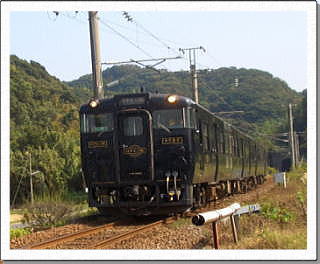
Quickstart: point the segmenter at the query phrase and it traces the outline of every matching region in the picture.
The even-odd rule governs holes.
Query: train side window
[[[217,152],[217,144],[216,129],[216,124],[215,124],[211,127],[210,138],[210,145],[213,152]]]
[[[224,137],[224,134],[223,127],[218,127],[218,136],[217,134],[218,142],[218,152],[221,153],[225,153]]]
[[[227,132],[225,133],[224,133],[223,137],[224,135],[225,149],[225,153],[228,153],[229,144],[228,140],[229,140]]]
[[[239,157],[241,157],[242,159],[243,155],[243,140],[241,139],[239,139]]]
[[[201,146],[203,143],[203,139],[202,128],[202,124],[200,120],[199,119],[197,126],[199,130],[199,136],[200,134],[199,140]]]
[[[203,147],[203,151],[206,152],[208,151],[209,141],[208,131],[208,127],[207,123],[203,122],[202,121],[201,127],[202,143]]]
[[[196,120],[195,115],[195,109],[194,109],[190,107],[184,107],[183,109],[182,107],[183,117],[184,124],[183,127],[186,128],[191,128],[195,129],[196,127],[196,123],[195,125]]]
[[[189,116],[190,120],[189,125],[190,123],[190,128],[192,128],[197,129],[196,116],[196,109],[192,108],[188,108],[188,111],[187,112]]]

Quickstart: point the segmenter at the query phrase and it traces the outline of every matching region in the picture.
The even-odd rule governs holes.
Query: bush
[[[18,228],[16,229],[10,229],[10,239],[18,238],[19,237],[30,234],[31,232],[32,231],[28,228]]]
[[[269,175],[273,175],[277,173],[278,172],[277,169],[270,167],[268,167],[267,170],[267,174]]]
[[[274,220],[282,224],[285,223],[287,223],[293,220],[294,218],[294,214],[287,210],[288,209],[278,207],[268,203],[267,203],[262,206],[262,215],[267,218],[273,220]]]
[[[57,226],[65,223],[68,217],[71,212],[71,206],[63,202],[55,201],[41,201],[35,202],[32,206],[31,204],[26,207],[27,212],[24,215],[23,222],[28,224],[32,228],[36,230],[47,228],[53,226]]]

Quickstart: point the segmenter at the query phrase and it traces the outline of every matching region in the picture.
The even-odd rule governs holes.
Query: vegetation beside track
[[[220,249],[307,249],[307,214],[306,207],[307,203],[306,172],[305,166],[288,173],[287,174],[287,188],[274,184],[270,191],[257,197],[253,197],[253,199],[246,204],[258,203],[263,207],[260,213],[248,215],[242,215],[240,218],[240,227],[238,232],[239,238],[238,244],[234,244],[230,223],[219,223],[220,233]],[[207,235],[206,243],[203,246],[203,248],[212,248],[212,232],[209,233],[211,226],[209,225],[203,227]],[[245,204],[241,204],[243,207]]]
[[[86,196],[73,195],[69,194],[68,197],[62,196],[48,197],[50,196],[37,197],[33,204],[27,202],[22,209],[16,209],[11,211],[11,216],[11,224],[21,225],[23,227],[13,228],[10,229],[10,235],[11,239],[20,237],[39,230],[49,229],[48,228],[61,226],[73,222],[77,219],[97,213],[96,208],[89,208],[86,200]]]

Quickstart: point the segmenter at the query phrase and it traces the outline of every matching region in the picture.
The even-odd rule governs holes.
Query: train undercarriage
[[[265,180],[264,175],[260,175],[237,179],[227,180],[209,184],[209,183],[192,184],[168,182],[158,183],[148,183],[113,185],[104,186],[100,184],[93,186],[91,193],[90,205],[98,208],[100,212],[104,215],[166,215],[183,212],[189,210],[205,207],[210,203],[234,194],[243,194],[256,188],[258,184],[262,184]]]

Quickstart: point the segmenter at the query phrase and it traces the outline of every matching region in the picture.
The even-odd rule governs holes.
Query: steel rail
[[[55,238],[38,243],[31,245],[22,247],[21,249],[44,249],[49,247],[53,247],[59,244],[77,239],[88,235],[96,233],[100,231],[111,227],[115,225],[118,222],[113,222],[111,223],[105,224],[105,225],[87,229],[70,234],[65,235],[57,238]]]
[[[160,220],[155,222],[136,229],[135,230],[131,230],[121,234],[115,236],[105,240],[101,242],[99,242],[91,246],[89,249],[102,249],[108,245],[120,241],[124,240],[133,236],[141,232],[141,231],[145,231],[153,228],[156,226],[163,224],[169,223],[170,221],[174,221],[177,219],[173,217],[170,217],[162,220]]]

